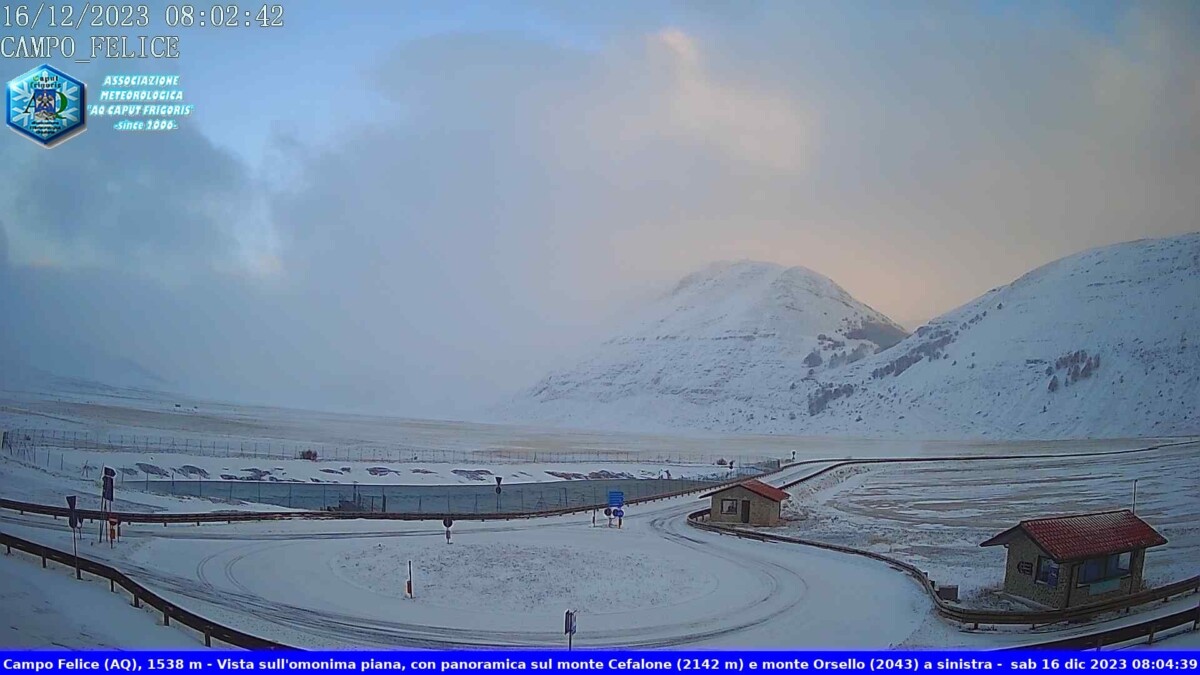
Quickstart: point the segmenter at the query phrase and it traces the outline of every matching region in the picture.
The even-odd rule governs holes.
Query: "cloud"
[[[777,91],[761,90],[742,84],[717,81],[704,67],[702,50],[694,37],[676,27],[660,31],[650,38],[653,47],[664,48],[669,52],[673,74],[666,91],[666,115],[655,121],[655,131],[669,135],[676,134],[691,142],[712,144],[736,161],[761,165],[775,171],[795,171],[803,168],[808,160],[816,124],[812,114],[798,102]]]
[[[149,277],[177,280],[199,270],[264,270],[260,262],[272,250],[271,226],[260,191],[247,166],[190,127],[166,134],[121,133],[101,127],[54,151],[18,153],[3,190],[7,194],[6,227],[16,262],[68,269],[84,268],[136,270]]]
[[[400,43],[382,61],[347,69],[334,128],[323,138],[299,137],[257,120],[254,133],[271,133],[265,164],[252,168],[197,131],[139,138],[97,128],[51,152],[23,150],[0,184],[13,311],[25,317],[8,336],[46,364],[83,349],[42,338],[69,335],[193,390],[225,398],[421,415],[463,416],[573,357],[607,334],[639,299],[713,259],[750,258],[805,265],[831,276],[862,300],[906,322],[934,315],[1059,256],[1095,245],[1196,229],[1200,90],[1195,5],[1133,5],[1118,16],[1111,34],[1088,29],[1052,9],[984,16],[972,7],[804,5],[666,5],[646,10],[662,22],[614,6],[544,11],[585,46],[496,30],[437,34]],[[303,77],[306,54],[296,52],[289,68],[287,76]]]

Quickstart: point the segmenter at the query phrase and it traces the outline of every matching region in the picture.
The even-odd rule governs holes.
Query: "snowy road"
[[[903,642],[929,619],[929,605],[917,586],[883,564],[796,547],[771,545],[698,531],[686,525],[686,514],[701,504],[692,497],[630,507],[622,528],[593,526],[590,514],[539,520],[456,524],[451,545],[437,523],[321,522],[254,523],[197,527],[130,527],[118,549],[88,546],[85,554],[110,561],[153,588],[214,619],[263,636],[303,646],[433,647],[450,646],[561,646],[562,611],[579,610],[579,646],[690,647],[885,647]],[[4,515],[3,530],[59,546],[67,536],[60,521]],[[770,481],[780,485],[828,465],[823,462],[782,471]],[[414,561],[416,599],[402,597],[409,559]]]

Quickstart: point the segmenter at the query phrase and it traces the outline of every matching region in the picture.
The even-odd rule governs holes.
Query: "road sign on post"
[[[104,467],[103,471],[102,488],[102,498],[110,502],[113,500],[114,490],[114,486],[115,470],[109,467]]]
[[[617,508],[624,505],[624,495],[623,491],[608,491],[608,506],[612,508]]]
[[[81,579],[77,546],[77,539],[76,530],[80,524],[80,519],[76,510],[76,504],[77,496],[66,496],[66,500],[69,508],[69,522],[71,527],[72,533],[73,550],[74,554],[76,575],[77,579]]]
[[[66,497],[69,510],[69,525],[73,531],[80,526],[80,519],[76,509],[77,497],[72,495]]]
[[[618,529],[622,528],[621,527],[623,517],[624,513],[622,508],[618,508],[613,510],[613,514],[617,519]]]
[[[564,625],[564,632],[568,637],[568,649],[571,650],[573,645],[573,636],[577,630],[576,616],[577,612],[572,610],[567,610],[565,614]]]
[[[443,524],[445,528],[445,532],[447,544],[451,544],[451,528],[453,524],[453,520],[448,516],[443,519]]]

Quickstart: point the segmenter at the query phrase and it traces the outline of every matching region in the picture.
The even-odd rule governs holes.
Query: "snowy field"
[[[579,646],[661,648],[995,647],[1096,629],[1052,627],[1031,635],[1019,629],[970,632],[936,617],[924,592],[905,575],[875,561],[804,547],[738,539],[689,528],[684,516],[704,504],[693,496],[630,507],[622,529],[592,526],[589,514],[510,522],[458,522],[449,545],[439,523],[354,521],[245,523],[181,527],[128,526],[117,549],[88,545],[84,554],[108,561],[175,601],[230,626],[299,646],[390,648],[561,646],[562,610],[579,609]],[[195,403],[191,411],[155,397],[88,400],[89,393],[72,400],[12,396],[0,403],[0,425],[107,433],[180,435],[216,442],[261,439],[342,444],[393,444],[459,453],[483,452],[480,461],[415,463],[108,452],[58,447],[43,457],[0,460],[0,496],[59,505],[66,494],[79,494],[84,507],[95,506],[96,468],[105,464],[138,469],[118,474],[118,509],[204,511],[265,507],[141,493],[130,484],[148,473],[138,462],[173,475],[248,476],[269,471],[276,480],[484,486],[501,474],[506,484],[549,479],[574,480],[601,472],[645,477],[698,475],[718,467],[645,461],[556,463],[519,461],[528,452],[620,451],[651,456],[701,454],[726,457],[829,458],[1063,453],[1144,447],[1154,441],[971,443],[939,441],[871,441],[776,437],[665,436],[579,432],[350,416]],[[1198,556],[1195,447],[1090,459],[1064,458],[875,466],[838,472],[795,492],[792,529],[803,536],[890,551],[915,562],[941,583],[958,583],[976,600],[998,582],[1003,554],[977,543],[1024,517],[1125,506],[1132,479],[1139,478],[1139,509],[1172,543],[1150,553],[1147,571],[1152,581],[1191,575],[1189,560]],[[9,645],[39,645],[59,620],[78,645],[194,646],[194,636],[157,626],[155,614],[132,609],[101,585],[78,582],[15,556],[4,562],[0,599],[22,609],[15,624],[29,631],[18,639],[10,626]],[[62,521],[0,512],[0,530],[59,547],[70,545]],[[70,622],[69,607],[94,605],[105,619],[109,632]],[[778,486],[829,465],[817,462],[788,469],[768,479]],[[409,559],[413,561],[416,598],[402,597]],[[1146,612],[1178,611],[1173,603]]]
[[[794,451],[798,459],[961,454],[1030,453],[1114,449],[1150,444],[1154,439],[1063,441],[960,441],[905,439],[867,439],[774,435],[726,435],[686,432],[665,434],[606,432],[395,418],[236,405],[188,400],[159,393],[124,390],[67,394],[0,392],[0,428],[80,430],[108,434],[188,436],[207,442],[307,442],[349,447],[378,444],[402,446],[422,451],[490,452],[498,456],[536,452],[626,452],[650,455],[788,459]]]
[[[147,649],[203,649],[203,644],[182,631],[161,627],[161,616],[152,610],[132,608],[127,596],[110,593],[106,580],[90,578],[80,581],[74,580],[74,570],[56,565],[46,570],[41,569],[37,558],[15,553],[10,556],[0,555],[0,605],[6,609],[0,616],[0,646],[7,648],[49,650],[74,650],[104,648],[121,649],[135,645]]]
[[[980,548],[979,543],[1024,519],[1131,507],[1133,480],[1138,480],[1137,513],[1166,536],[1169,544],[1148,551],[1145,576],[1148,583],[1158,585],[1200,574],[1200,446],[1194,444],[1153,451],[1091,458],[1062,458],[1027,460],[984,460],[971,462],[861,465],[838,469],[810,483],[797,486],[785,510],[790,534],[890,554],[916,565],[941,584],[958,584],[965,605],[1005,607],[991,592],[1003,584],[1004,548]]]
[[[877,561],[799,546],[739,539],[688,528],[684,517],[705,502],[686,497],[631,507],[621,529],[593,525],[589,515],[577,515],[527,521],[455,523],[450,545],[439,523],[355,521],[298,521],[161,527],[128,524],[116,549],[85,542],[82,554],[109,562],[172,600],[224,624],[297,646],[345,648],[412,648],[518,646],[561,647],[562,610],[568,607],[579,610],[580,647],[695,648],[867,648],[996,647],[1096,630],[1096,626],[1045,628],[1033,636],[1019,627],[994,631],[966,631],[935,616],[923,591],[905,575]],[[0,586],[0,597],[18,599],[15,626],[41,626],[28,635],[43,636],[73,602],[99,607],[97,617],[124,610],[103,633],[68,622],[62,628],[84,643],[145,647],[191,641],[192,636],[155,626],[155,614],[130,608],[100,584],[74,581],[63,568],[42,571],[36,560],[14,554],[14,585]],[[0,530],[57,547],[70,545],[63,521],[0,512]],[[768,480],[778,486],[828,466],[820,463],[787,469]],[[1149,615],[1179,611],[1177,602],[1105,624],[1143,620]],[[416,598],[403,598],[408,561],[413,561]],[[74,596],[79,588],[102,591],[95,597]]]

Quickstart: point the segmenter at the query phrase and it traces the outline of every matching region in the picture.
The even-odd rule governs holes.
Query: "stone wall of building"
[[[1072,563],[1060,565],[1058,583],[1054,587],[1036,582],[1036,576],[1038,559],[1043,553],[1029,538],[1017,533],[1007,545],[1007,557],[1004,587],[1005,592],[1027,599],[1047,608],[1061,608],[1066,606],[1068,592],[1074,572]]]
[[[1047,608],[1058,609],[1085,605],[1136,592],[1140,589],[1145,555],[1144,550],[1132,551],[1130,563],[1130,574],[1123,578],[1083,585],[1077,584],[1083,562],[1072,562],[1060,564],[1057,585],[1053,587],[1036,581],[1038,558],[1045,555],[1029,538],[1018,534],[1009,542],[1004,585],[1005,592],[1031,601]]]
[[[750,500],[750,525],[776,526],[780,518],[780,504],[774,501],[761,496],[741,486],[734,486],[711,496],[710,521],[720,523],[741,524],[741,500]],[[737,501],[738,509],[736,513],[730,514],[721,514],[721,501],[725,499],[732,499]]]

